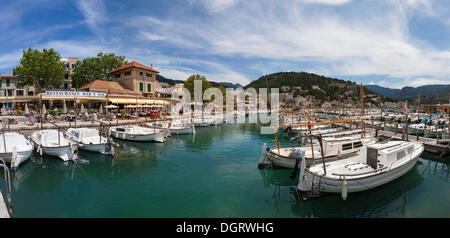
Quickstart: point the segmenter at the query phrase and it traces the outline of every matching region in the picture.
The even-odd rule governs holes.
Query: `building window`
[[[140,72],[140,76],[143,76],[143,72]]]
[[[68,84],[66,83],[64,83],[64,89],[68,89]]]
[[[150,92],[151,92],[151,84],[148,84],[147,87],[147,91]]]
[[[33,91],[28,91],[28,96],[33,96],[34,92],[33,94]]]
[[[69,74],[65,74],[65,79],[68,79],[69,76],[67,75]]]
[[[117,74],[116,73],[115,78],[120,78],[121,74],[119,74],[121,73]]]
[[[150,73],[151,74],[147,73],[146,76],[148,77],[152,77],[152,74]]]
[[[22,90],[16,90],[16,96],[24,96],[24,91]]]
[[[0,79],[0,89],[2,86],[2,79]]]
[[[76,67],[76,65],[74,64],[72,64],[72,69],[75,69]]]
[[[124,76],[128,76],[131,75],[131,71],[127,71],[129,72],[125,72],[124,75]]]
[[[143,92],[143,84],[144,83],[140,82],[140,91]]]
[[[9,87],[10,85],[10,79],[6,79],[6,86]]]
[[[8,90],[8,96],[13,96],[13,90],[9,89]]]

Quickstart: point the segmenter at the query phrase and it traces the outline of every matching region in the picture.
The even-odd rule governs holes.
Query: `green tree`
[[[201,80],[202,82],[202,96],[206,89],[207,89],[212,87],[211,83],[207,80],[205,76],[202,76],[197,74],[195,75],[191,75],[184,83],[184,88],[188,89],[190,93],[192,98],[193,98],[194,94],[194,81],[197,80]]]
[[[76,67],[73,72],[72,77],[72,87],[78,88],[92,81],[97,80],[104,80],[111,81],[112,77],[109,72],[128,63],[125,59],[125,56],[118,56],[113,53],[103,54],[105,53],[99,52],[96,57],[89,57],[77,62]]]
[[[41,51],[29,48],[27,51],[23,50],[23,56],[20,62],[20,65],[13,69],[13,73],[17,78],[17,87],[21,88],[28,85],[32,85],[36,88],[37,92],[41,92],[44,89],[55,87],[56,88],[60,87],[61,84],[64,79],[65,73],[63,68],[63,64],[60,60],[61,58],[58,52],[53,49],[44,49]]]

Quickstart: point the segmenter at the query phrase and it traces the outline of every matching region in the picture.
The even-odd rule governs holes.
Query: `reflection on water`
[[[63,162],[55,157],[33,155],[31,159],[23,164],[19,170],[12,173],[13,193],[16,216],[21,217],[437,217],[448,217],[450,192],[448,184],[449,158],[437,158],[433,155],[424,154],[412,170],[398,179],[386,185],[367,191],[349,194],[347,201],[342,200],[340,194],[329,195],[312,201],[298,201],[295,197],[295,189],[299,178],[291,179],[293,169],[257,170],[257,163],[260,157],[262,144],[266,143],[270,146],[273,142],[273,135],[260,135],[260,125],[250,124],[227,124],[206,128],[196,128],[196,135],[173,135],[166,143],[114,141],[119,144],[116,155],[112,157],[80,150],[78,162]],[[280,136],[279,141],[282,146],[294,145],[287,136]],[[5,188],[0,178],[0,190]]]
[[[419,172],[419,168],[424,166],[419,162],[412,170],[403,176],[387,184],[367,191],[349,194],[347,200],[343,201],[340,194],[331,194],[315,200],[307,201],[302,201],[294,203],[291,208],[292,213],[299,217],[384,217],[405,216],[406,206],[411,195],[410,191],[421,184],[423,178]],[[295,193],[295,189],[292,189],[291,193]]]

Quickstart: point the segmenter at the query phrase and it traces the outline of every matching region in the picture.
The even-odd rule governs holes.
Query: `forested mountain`
[[[293,97],[300,96],[307,97],[311,96],[323,102],[325,101],[342,100],[342,96],[347,101],[359,102],[360,98],[360,86],[354,82],[331,78],[315,74],[303,72],[281,72],[263,76],[247,85],[244,88],[252,87],[257,89],[269,87],[270,88],[279,88],[281,93],[290,93]],[[366,102],[375,102],[371,99],[380,96],[366,88],[365,90]],[[391,99],[385,98],[384,101],[392,101]]]
[[[419,96],[415,97],[411,97],[406,100],[408,100],[408,104],[413,105],[415,105],[419,103],[420,102],[420,104],[449,104],[450,102],[450,91],[447,91],[442,93],[424,96],[420,96],[420,101],[419,100]]]
[[[443,93],[450,91],[450,85],[428,85],[417,87],[405,87],[401,89],[393,89],[379,86],[375,85],[365,85],[365,87],[383,96],[387,97],[391,97],[397,99],[405,99],[420,96],[435,95]]]
[[[180,83],[184,83],[184,80],[179,80],[169,79],[161,75],[157,74],[155,79],[161,82],[167,83],[171,85],[174,85]],[[220,85],[224,86],[226,88],[234,88],[234,89],[242,87],[240,84],[236,84],[225,82],[216,82],[210,81],[210,82],[213,87],[217,87]]]

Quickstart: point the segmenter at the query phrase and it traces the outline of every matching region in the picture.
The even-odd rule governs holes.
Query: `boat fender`
[[[306,165],[305,158],[305,151],[302,150],[301,155],[301,160],[302,160],[300,165],[300,169],[299,182],[297,186],[297,190],[304,192],[304,191],[308,191],[306,179],[305,168],[305,163]]]
[[[40,156],[43,156],[43,149],[41,145],[38,147],[38,152]]]
[[[347,182],[345,176],[342,183],[342,193],[341,191],[342,199],[345,201],[347,198]]]
[[[17,148],[15,145],[13,148],[11,163],[11,168],[15,168],[18,167],[17,154]]]

